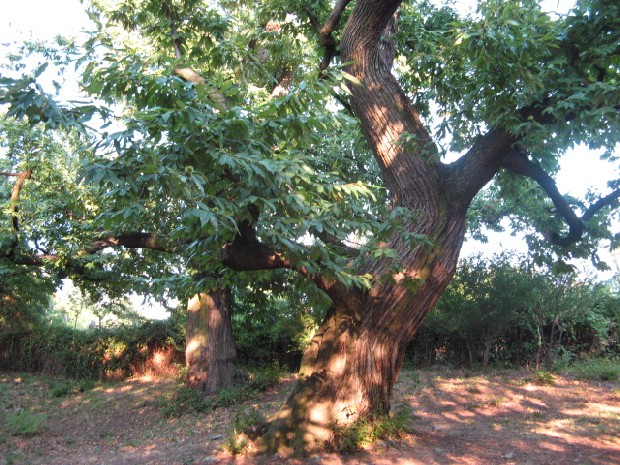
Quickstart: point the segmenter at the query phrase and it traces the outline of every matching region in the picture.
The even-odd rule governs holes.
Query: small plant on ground
[[[482,392],[478,384],[474,382],[469,384],[465,387],[465,389],[466,391],[471,394],[478,394],[482,393]]]
[[[45,415],[40,413],[33,413],[27,410],[21,410],[21,411],[8,414],[6,420],[6,425],[11,435],[26,436],[31,436],[40,433],[44,430]]]
[[[246,401],[249,397],[249,393],[247,389],[243,387],[234,387],[222,389],[213,397],[213,407],[218,408],[223,408],[242,403]]]
[[[264,391],[277,384],[278,384],[283,375],[283,371],[279,363],[276,362],[266,367],[257,368],[249,374],[249,387],[257,391]]]
[[[242,453],[246,450],[249,444],[248,435],[252,435],[256,433],[259,426],[265,422],[265,419],[258,409],[253,408],[247,411],[238,412],[233,419],[231,425],[231,431],[227,436],[223,446],[225,450],[234,455]]]
[[[534,380],[538,383],[544,385],[551,385],[555,384],[556,379],[555,375],[547,371],[538,370],[540,371],[534,371],[533,376]]]
[[[227,436],[223,445],[223,449],[234,455],[242,454],[245,451],[249,444],[247,437],[242,433],[238,433],[233,431]]]
[[[398,412],[393,416],[387,415],[372,415],[367,418],[359,418],[354,422],[348,425],[344,426],[335,425],[333,429],[333,444],[336,449],[342,452],[354,452],[362,447],[374,444],[379,440],[392,439],[399,438],[408,431],[410,427],[411,415],[409,409],[404,408]]]
[[[410,379],[412,383],[412,387],[419,387],[421,384],[421,376],[419,371],[412,371],[411,374]]]
[[[71,384],[67,381],[63,380],[53,380],[48,384],[51,390],[52,396],[57,398],[62,397],[68,396],[71,392],[72,388]]]
[[[83,379],[79,381],[78,380],[77,387],[78,391],[82,393],[85,392],[92,390],[95,386],[95,384],[94,380],[90,379]]]

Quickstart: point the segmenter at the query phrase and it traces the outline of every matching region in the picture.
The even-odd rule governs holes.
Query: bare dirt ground
[[[249,464],[380,465],[482,465],[491,464],[514,465],[620,465],[620,382],[581,381],[567,376],[558,376],[543,383],[528,371],[508,371],[485,373],[433,370],[429,371],[403,371],[395,390],[394,407],[407,406],[411,409],[411,429],[398,440],[383,441],[353,454],[343,455],[325,452],[301,459],[281,456],[232,455],[223,447],[230,432],[231,419],[237,412],[257,408],[267,414],[277,411],[294,383],[293,376],[247,403],[205,414],[187,414],[177,418],[165,418],[158,400],[173,395],[179,384],[178,380],[145,378],[99,385],[83,393],[75,391],[63,397],[52,396],[50,378],[38,375],[0,373],[0,464],[57,465],[164,465]],[[35,434],[17,436],[5,419],[20,410],[42,415],[43,422]]]

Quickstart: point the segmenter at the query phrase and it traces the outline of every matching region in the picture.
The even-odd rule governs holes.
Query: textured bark
[[[488,182],[501,166],[502,158],[514,141],[504,130],[493,129],[456,163],[445,165],[439,162],[435,145],[415,109],[391,73],[395,44],[390,40],[396,26],[395,14],[400,1],[358,0],[345,28],[341,44],[342,61],[349,64],[345,70],[358,81],[350,86],[352,107],[382,173],[391,195],[392,207],[406,208],[416,216],[405,224],[408,231],[425,235],[434,246],[408,244],[399,237],[392,237],[387,246],[399,252],[402,271],[394,273],[388,260],[369,259],[358,270],[360,274],[372,274],[376,284],[368,291],[346,289],[337,284],[323,287],[334,303],[333,310],[305,353],[301,370],[301,380],[283,408],[271,421],[264,439],[268,450],[291,447],[299,451],[320,447],[331,437],[334,424],[346,424],[366,415],[389,412],[393,386],[401,367],[404,350],[453,275],[464,236],[467,209],[475,193]],[[400,143],[405,133],[410,143]]]
[[[231,297],[229,287],[213,291],[209,294],[203,293],[197,294],[189,300],[186,329],[186,361],[187,373],[185,382],[187,386],[195,388],[208,395],[215,393],[221,389],[232,386],[235,372],[237,355],[232,333],[231,314]]]

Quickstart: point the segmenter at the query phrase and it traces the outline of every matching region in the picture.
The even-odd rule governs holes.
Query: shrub
[[[249,386],[256,391],[264,391],[277,384],[278,384],[283,375],[283,371],[280,365],[276,360],[270,365],[265,367],[257,368],[249,375],[250,381]]]
[[[184,334],[182,328],[172,321],[151,321],[138,326],[111,328],[100,328],[90,331],[75,330],[65,327],[36,327],[26,332],[14,333],[0,333],[0,370],[11,371],[40,372],[72,378],[85,379],[122,378],[135,374],[141,374],[149,370],[154,354],[161,353],[162,349],[171,350],[180,361],[184,350]]]
[[[61,397],[68,396],[71,392],[72,388],[70,383],[66,381],[55,380],[51,382],[50,381],[49,385],[53,397]]]

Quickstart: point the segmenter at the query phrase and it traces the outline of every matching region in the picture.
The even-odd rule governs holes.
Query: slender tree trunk
[[[469,366],[470,369],[473,368],[473,354],[468,340],[466,339],[465,339],[468,356]]]
[[[489,332],[485,334],[485,343],[483,355],[482,366],[484,369],[488,368],[490,357],[491,351],[493,344],[494,337],[493,333]]]
[[[222,288],[209,293],[198,293],[189,300],[186,328],[186,363],[187,371],[185,385],[198,389],[205,394],[212,394],[233,384],[237,354],[232,332],[231,313],[231,297],[229,288]]]

